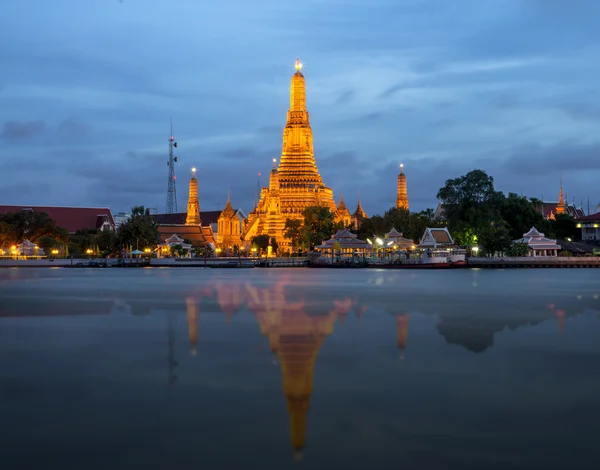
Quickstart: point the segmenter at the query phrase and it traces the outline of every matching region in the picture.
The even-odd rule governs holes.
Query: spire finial
[[[191,170],[192,174],[192,177],[195,177],[196,175],[196,171],[197,171],[195,167],[194,166]]]
[[[228,187],[228,192],[227,203],[230,204],[230,187]]]
[[[400,165],[400,172],[401,174],[405,173],[403,171],[404,164],[402,162]]]
[[[273,158],[273,169],[276,169],[277,159],[275,158]]]
[[[299,58],[297,58],[295,62],[295,67],[298,72],[300,71],[303,65],[302,63],[301,63]]]

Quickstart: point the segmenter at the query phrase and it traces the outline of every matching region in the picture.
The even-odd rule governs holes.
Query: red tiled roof
[[[115,222],[112,214],[110,208],[76,207],[50,206],[24,206],[0,205],[0,214],[19,212],[26,210],[31,210],[35,212],[44,212],[55,221],[58,227],[64,228],[70,233],[74,233],[78,230],[83,229],[93,229],[100,228],[105,220],[109,222],[113,229],[115,229]]]
[[[542,214],[546,218],[550,216],[553,212],[556,216],[556,208],[559,202],[544,202],[540,207],[540,205],[536,206],[536,210]],[[571,205],[567,205],[567,213],[573,217],[573,218],[577,218],[583,216],[584,214],[583,210],[574,206],[575,205],[569,204]]]
[[[576,220],[579,222],[588,222],[600,221],[600,212],[597,213],[579,217]]]
[[[211,227],[200,227],[196,225],[162,224],[158,227],[160,241],[162,242],[174,234],[183,239],[190,240],[192,247],[205,247],[207,243],[214,243],[214,236]]]

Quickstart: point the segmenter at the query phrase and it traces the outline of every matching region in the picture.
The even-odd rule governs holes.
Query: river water
[[[128,470],[140,468],[383,470],[388,469],[600,469],[598,441],[600,434],[600,270],[552,269],[417,271],[274,269],[31,269],[0,269],[0,452],[3,469],[55,468]]]

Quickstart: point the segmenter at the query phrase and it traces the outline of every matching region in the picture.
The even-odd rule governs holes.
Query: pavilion
[[[528,256],[536,257],[537,256],[557,256],[558,252],[561,248],[561,246],[557,244],[556,240],[550,239],[545,237],[544,233],[539,232],[534,226],[526,233],[525,233],[521,239],[515,240],[512,243],[523,243],[527,245],[529,250]]]
[[[332,260],[335,254],[336,261],[351,260],[360,256],[364,257],[367,251],[370,247],[367,242],[357,238],[357,235],[345,228],[341,230],[338,230],[329,240],[325,241],[320,245],[316,247],[322,254],[325,257],[330,256]]]

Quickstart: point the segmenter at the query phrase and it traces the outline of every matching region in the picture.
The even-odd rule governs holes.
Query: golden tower
[[[400,172],[398,176],[397,183],[397,191],[396,208],[408,210],[409,208],[409,202],[407,192],[406,176],[403,169],[403,163],[400,166]]]
[[[341,221],[345,227],[350,227],[352,223],[352,217],[349,211],[346,206],[342,195],[340,197],[340,202],[335,212],[335,217],[337,221]]]
[[[229,191],[226,205],[218,219],[218,245],[223,249],[228,250],[232,250],[235,246],[239,247],[241,243],[241,223],[236,211],[233,208],[231,204],[230,194]]]
[[[357,207],[355,211],[352,215],[352,224],[355,230],[359,229],[365,219],[368,219],[368,216],[362,207],[360,197],[360,191],[358,197]]]
[[[297,58],[295,66],[296,72],[292,77],[290,91],[290,103],[283,135],[282,152],[278,168],[275,159],[273,170],[271,171],[269,187],[261,190],[260,199],[254,210],[249,214],[242,238],[248,243],[253,236],[264,234],[274,237],[280,246],[289,247],[290,242],[283,237],[284,227],[286,219],[303,219],[303,212],[307,207],[319,205],[326,206],[334,213],[337,209],[331,189],[325,186],[317,168],[314,154],[312,130],[306,104],[306,92],[305,79],[301,71],[302,65]]]
[[[200,209],[198,195],[198,182],[196,176],[196,168],[192,168],[192,175],[190,180],[189,189],[189,195],[187,209],[186,225],[201,225],[200,213]]]
[[[566,204],[564,199],[562,183],[562,171],[561,173],[560,180],[559,201],[555,209],[557,215],[558,214],[562,214],[566,212]]]

